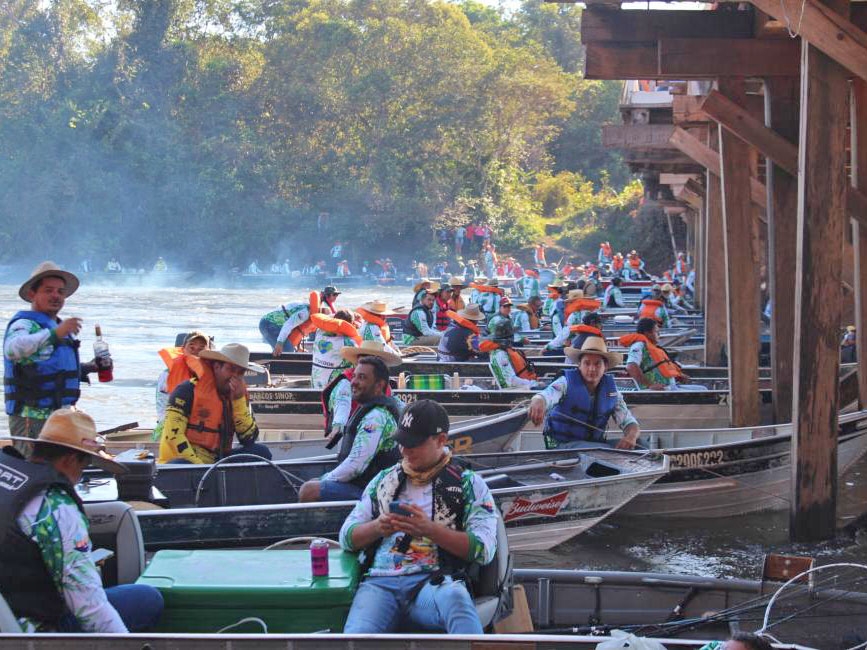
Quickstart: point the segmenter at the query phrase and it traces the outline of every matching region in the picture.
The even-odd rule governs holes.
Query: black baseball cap
[[[448,415],[444,407],[437,402],[430,400],[421,400],[411,404],[405,408],[400,418],[395,436],[395,440],[404,447],[411,448],[416,447],[424,443],[427,438],[449,431],[450,425]]]
[[[322,293],[325,295],[340,295],[341,292],[338,291],[336,287],[332,285],[329,285],[324,287],[324,289]]]

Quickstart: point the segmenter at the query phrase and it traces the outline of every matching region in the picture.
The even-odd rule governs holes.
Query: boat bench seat
[[[122,501],[90,503],[85,505],[85,510],[90,522],[90,534],[94,548],[105,548],[114,552],[114,557],[107,560],[102,569],[103,583],[107,586],[134,583],[144,571],[145,565],[144,542],[136,513],[132,506]]]

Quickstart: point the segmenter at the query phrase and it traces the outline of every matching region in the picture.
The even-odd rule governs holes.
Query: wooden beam
[[[795,275],[792,271],[792,261],[796,259],[797,221],[791,216],[797,213],[797,168],[794,175],[773,160],[769,160],[767,173],[768,181],[768,278],[772,308],[771,321],[771,361],[774,419],[775,423],[787,423],[792,421],[792,378],[795,343],[792,327],[794,320]],[[799,85],[796,79],[775,78],[766,80],[765,97],[767,103],[766,114],[770,128],[784,138],[796,141],[798,136]],[[797,148],[795,162],[797,167]]]
[[[669,124],[625,124],[621,125],[603,125],[602,130],[602,143],[604,147],[626,149],[670,149],[669,140],[674,127]]]
[[[867,34],[843,16],[816,0],[751,0],[753,5],[782,22],[791,21],[798,30],[801,37],[861,79],[867,79]]]
[[[623,158],[624,162],[629,163],[642,164],[648,166],[667,164],[678,164],[687,165],[693,162],[690,158],[677,150],[667,149],[656,149],[638,150],[628,149],[623,151]]]
[[[719,157],[714,150],[709,147],[680,127],[675,127],[670,140],[671,144],[716,176],[721,175]],[[750,178],[749,187],[751,200],[759,206],[766,209],[767,203],[766,188],[758,179]]]
[[[705,310],[705,365],[722,366],[723,352],[726,342],[728,325],[727,290],[725,275],[725,257],[720,250],[720,246],[724,240],[724,229],[722,207],[722,193],[719,175],[708,169],[706,184],[707,188],[706,203],[706,231],[704,241],[704,262],[706,271],[703,279],[705,286],[704,300]],[[716,134],[712,134],[711,140],[717,140]]]
[[[656,42],[598,42],[586,44],[585,67],[585,79],[702,79],[739,74],[752,77],[792,76],[798,73],[797,42],[788,40],[725,39],[663,39]]]
[[[858,382],[859,408],[867,408],[867,224],[857,221],[853,227],[855,302],[855,318],[858,365]],[[861,79],[855,79],[852,86],[851,135],[852,185],[867,190],[867,82]]]
[[[698,174],[676,174],[662,173],[659,177],[659,184],[664,185],[674,185],[685,184],[689,180],[697,178]]]
[[[846,191],[850,184],[845,168],[849,94],[846,70],[813,44],[813,37],[826,44],[836,32],[827,16],[835,11],[848,14],[849,0],[832,0],[817,14],[813,0],[805,0],[802,33],[799,143],[795,313],[794,333],[799,349],[793,363],[792,493],[790,516],[790,537],[795,541],[812,541],[834,537],[836,520],[838,408],[839,402],[839,329],[843,297],[841,283],[844,229],[847,219]],[[817,16],[826,16],[825,21],[817,21]]]
[[[698,180],[694,179],[689,179],[685,184],[685,189],[699,196],[703,197],[705,193],[705,188]]]
[[[592,7],[584,11],[581,17],[581,42],[585,44],[597,42],[614,41],[622,43],[655,41],[661,38],[752,38],[753,34],[752,18],[749,12],[727,11],[701,11],[657,10],[648,11],[634,10],[609,10]]]
[[[623,44],[607,43],[591,43],[586,45],[585,62],[585,70],[584,75],[586,79],[622,80],[635,79],[654,79],[658,77],[657,58],[657,48],[655,43],[627,43]]]
[[[790,141],[765,126],[748,112],[735,104],[719,92],[714,90],[704,100],[700,109],[734,134],[758,150],[778,166],[793,176],[797,174],[798,149]],[[857,188],[849,187],[847,191],[847,205],[851,216],[867,226],[867,196]]]
[[[799,44],[792,40],[722,39],[718,38],[682,39],[663,38],[658,41],[658,78],[674,79],[689,78],[710,78],[724,76],[763,77],[778,76],[794,76],[798,74],[798,60]]]
[[[797,160],[798,154],[797,147],[789,141],[772,130],[766,127],[746,110],[716,90],[712,90],[704,100],[701,107],[703,111],[727,130],[758,150],[777,165],[793,175],[797,175]]]
[[[748,189],[750,182],[750,146],[722,127],[719,132],[726,274],[729,316],[728,323],[727,344],[730,390],[731,426],[740,427],[760,424],[760,398],[758,388],[758,360],[760,348],[759,323],[759,264],[758,236]],[[739,99],[746,97],[744,79],[719,78],[718,83],[723,92]]]
[[[673,123],[676,125],[683,125],[693,123],[706,123],[709,118],[700,108],[702,97],[694,95],[685,95],[681,96],[674,96],[672,99]]]

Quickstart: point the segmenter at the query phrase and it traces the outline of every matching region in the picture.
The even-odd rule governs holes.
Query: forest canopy
[[[433,0],[8,0],[0,19],[0,259],[6,263],[23,254],[69,260],[115,256],[136,264],[165,255],[192,265],[228,267],[250,261],[319,256],[336,240],[350,241],[354,250],[436,254],[433,231],[471,222],[490,224],[502,249],[520,250],[543,238],[596,249],[595,233],[635,209],[640,192],[615,153],[601,147],[600,125],[618,121],[618,83],[583,80],[579,6],[526,0],[511,14],[472,0],[457,4]],[[327,212],[327,233],[316,229]]]

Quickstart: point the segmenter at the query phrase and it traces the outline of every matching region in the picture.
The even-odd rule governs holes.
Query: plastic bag
[[[611,630],[611,637],[601,642],[596,646],[596,650],[620,650],[624,649],[635,650],[666,650],[664,646],[656,640],[648,638],[638,637],[631,633],[619,630]]]

